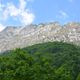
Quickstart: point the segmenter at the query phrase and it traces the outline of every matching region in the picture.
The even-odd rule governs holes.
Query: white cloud
[[[28,0],[26,1],[32,2],[35,0]]]
[[[63,18],[68,18],[68,14],[65,12],[61,10],[60,13]]]
[[[21,15],[21,21],[24,25],[29,24],[32,22],[33,22],[34,16],[32,13],[26,12],[22,12]]]
[[[26,1],[24,0],[20,0],[20,6],[19,4],[20,10],[24,10],[26,6]]]
[[[1,19],[5,21],[11,17],[16,20],[19,20],[23,25],[27,25],[32,23],[33,22],[35,17],[33,13],[31,12],[30,11],[30,10],[26,8],[27,4],[27,1],[25,0],[19,0],[19,6],[17,8],[13,3],[9,2],[3,7],[1,6],[2,5],[4,4],[1,4],[0,7],[1,5],[0,9],[1,9],[0,13],[1,12],[3,16],[3,19]],[[15,19],[16,18],[18,19]]]
[[[58,18],[65,19],[69,18],[69,15],[64,11],[62,10],[61,9],[56,17]]]
[[[1,24],[0,25],[0,32],[6,27]]]
[[[67,0],[72,3],[73,2],[75,1],[73,0]]]

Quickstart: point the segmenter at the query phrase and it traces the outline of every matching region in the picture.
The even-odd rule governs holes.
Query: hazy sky
[[[68,22],[77,21],[79,22],[80,20],[80,0],[0,0],[0,28],[2,29],[4,26],[5,24],[5,26],[10,25],[27,25],[33,23],[35,24],[36,23],[48,22],[57,21],[63,24]]]

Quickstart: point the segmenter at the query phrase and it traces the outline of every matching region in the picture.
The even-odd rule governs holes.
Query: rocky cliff
[[[52,22],[52,23],[43,24],[35,25],[30,25],[23,27],[7,27],[1,32],[0,33],[0,52],[4,52],[4,51],[13,49],[17,48],[21,48],[31,45],[44,42],[53,41],[58,41],[71,42],[75,44],[76,44],[80,45],[80,23],[72,22],[73,23],[68,23],[64,25],[60,25],[60,24],[56,22]]]

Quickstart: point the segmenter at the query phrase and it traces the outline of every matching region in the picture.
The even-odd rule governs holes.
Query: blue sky
[[[39,23],[42,22],[57,21],[61,23],[66,23],[70,21],[70,22],[73,21],[80,21],[80,0],[35,0],[32,5],[33,10],[36,16],[35,21],[33,22],[37,23],[35,22]]]
[[[5,25],[5,26],[12,25],[27,25],[32,23],[35,24],[43,23],[48,22],[52,22],[57,21],[62,24],[66,24],[65,23],[74,21],[76,22],[80,22],[80,0],[0,0],[0,26],[4,27],[2,26]]]

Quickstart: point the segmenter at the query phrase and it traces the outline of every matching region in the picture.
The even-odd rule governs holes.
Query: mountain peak
[[[56,41],[62,41],[70,43],[69,42],[76,44],[78,44],[79,46],[80,42],[80,23],[74,22],[68,23],[62,26],[63,25],[61,25],[57,22],[52,22],[50,23],[42,23],[37,25],[33,25],[33,24],[22,27],[16,27],[12,26],[14,27],[9,26],[5,28],[1,33],[0,31],[0,51],[2,52],[8,50],[10,50],[16,48],[20,48],[35,44],[40,43],[47,42],[51,41],[49,42]]]

